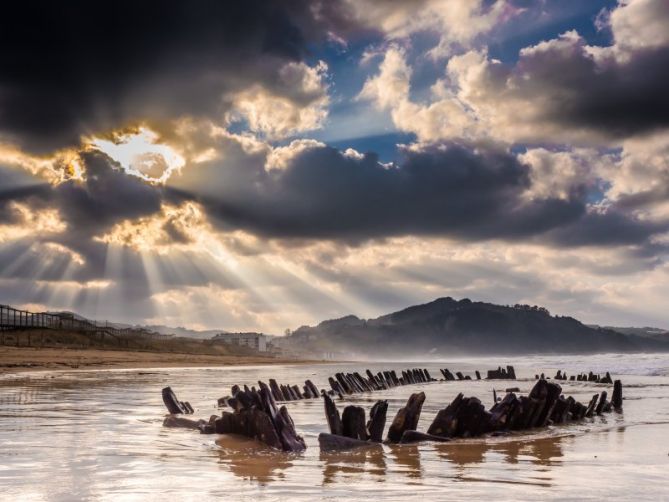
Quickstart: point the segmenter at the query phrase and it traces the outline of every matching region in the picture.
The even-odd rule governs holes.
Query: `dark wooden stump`
[[[510,420],[512,417],[514,412],[519,405],[519,401],[514,393],[507,393],[505,397],[500,402],[495,404],[490,410],[491,416],[491,424],[494,430],[504,429],[508,429]]]
[[[395,386],[399,386],[400,385],[399,380],[395,371],[396,370],[391,370],[389,373],[391,378],[393,381]]]
[[[606,391],[602,391],[600,395],[599,401],[595,410],[595,414],[600,415],[601,415],[605,408],[607,404],[607,393]]]
[[[462,393],[459,393],[456,397],[446,408],[439,411],[428,430],[428,434],[446,437],[450,437],[454,435],[456,426],[455,419],[456,419],[457,411],[462,403],[464,397]]]
[[[311,380],[307,380],[306,379],[305,384],[310,390],[314,398],[317,398],[320,394],[319,389],[315,386]]]
[[[584,415],[586,417],[592,417],[596,407],[597,401],[599,396],[598,394],[594,394],[588,406]]]
[[[365,412],[363,408],[356,406],[350,405],[345,407],[342,415],[343,435],[350,438],[366,441],[368,439],[367,435],[365,419]]]
[[[304,397],[300,391],[299,387],[296,385],[292,385],[291,388],[296,396],[298,400],[304,399]]]
[[[304,440],[296,433],[293,422],[289,415],[285,406],[278,410],[270,392],[267,392],[264,388],[259,391],[261,401],[263,404],[265,411],[269,416],[273,424],[284,450],[296,452],[302,451],[307,448]]]
[[[549,383],[545,380],[541,379],[535,385],[529,395],[530,399],[536,399],[538,403],[534,419],[532,421],[531,427],[544,427],[551,415],[556,402],[560,396],[562,390],[560,385],[553,383]]]
[[[380,442],[382,441],[386,420],[388,404],[387,400],[378,400],[373,406],[370,411],[370,419],[367,424],[367,429],[370,440],[374,442]]]
[[[614,383],[614,387],[612,397],[612,404],[613,408],[617,411],[622,411],[623,404],[622,389],[622,384],[620,380],[616,380]]]
[[[342,373],[337,373],[335,376],[340,385],[345,393],[351,395],[349,394],[353,394],[353,390],[350,385],[350,384]]]
[[[328,423],[331,434],[339,435],[343,435],[343,427],[340,415],[335,403],[333,401],[327,394],[323,394],[324,401],[326,418]]]
[[[338,380],[335,380],[335,379],[331,377],[330,376],[328,380],[333,391],[337,394],[340,399],[344,397],[343,396],[345,392],[342,387]]]
[[[275,379],[269,379],[269,386],[271,390],[272,395],[275,401],[282,401],[286,400],[286,399],[277,382]]]
[[[169,387],[162,388],[162,398],[164,403],[170,414],[190,414],[191,412],[182,402],[178,400],[173,390]]]
[[[401,408],[398,412],[389,428],[388,435],[388,440],[395,443],[400,442],[404,430],[415,430],[417,426],[424,401],[426,396],[422,391],[411,395],[405,407]]]

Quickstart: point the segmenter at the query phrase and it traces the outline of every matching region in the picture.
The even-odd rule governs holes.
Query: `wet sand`
[[[12,347],[0,346],[0,374],[28,371],[64,369],[164,368],[177,367],[206,367],[248,365],[318,363],[314,361],[255,356],[231,355],[215,355],[197,354],[89,349],[49,348]]]
[[[0,377],[0,483],[6,500],[212,500],[232,498],[239,501],[386,500],[416,501],[465,500],[535,501],[542,500],[667,500],[669,464],[669,355],[610,354],[594,356],[528,356],[521,359],[486,358],[426,363],[358,363],[251,365],[225,367],[26,372]],[[513,383],[525,395],[533,387],[537,371],[552,375],[558,368],[572,374],[578,371],[610,372],[624,381],[624,412],[595,416],[584,421],[503,436],[405,445],[384,445],[373,449],[338,453],[320,453],[317,434],[328,430],[321,399],[291,402],[286,405],[308,447],[300,454],[279,453],[248,439],[230,435],[201,435],[197,431],[162,427],[165,411],[160,389],[169,384],[195,407],[195,419],[222,413],[216,403],[235,384],[251,384],[274,377],[280,382],[300,383],[309,378],[320,388],[327,386],[327,377],[336,372],[427,367],[434,376],[440,366],[466,373],[513,363],[519,379]],[[340,410],[349,403],[369,409],[377,399],[388,399],[388,417],[394,417],[411,392],[424,391],[427,395],[418,428],[425,431],[437,413],[460,392],[481,398],[488,407],[492,401],[492,389],[503,393],[508,381],[468,381],[436,382],[348,396],[337,402]],[[612,386],[587,382],[560,382],[565,392],[582,402]]]

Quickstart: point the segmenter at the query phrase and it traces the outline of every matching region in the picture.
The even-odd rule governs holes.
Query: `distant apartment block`
[[[221,333],[214,336],[214,340],[233,345],[250,347],[259,351],[260,352],[267,352],[267,336],[259,333]]]

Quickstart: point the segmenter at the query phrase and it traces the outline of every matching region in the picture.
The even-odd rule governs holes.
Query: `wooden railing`
[[[7,305],[0,305],[0,330],[49,329],[92,333],[109,335],[118,339],[145,334],[142,330],[131,328],[117,328],[106,321],[101,322],[80,318],[68,313],[36,313],[14,308]]]

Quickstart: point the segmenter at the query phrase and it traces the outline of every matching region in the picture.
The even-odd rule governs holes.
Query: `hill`
[[[476,354],[581,353],[610,352],[660,351],[669,350],[669,342],[652,338],[617,332],[610,329],[587,326],[572,317],[553,316],[544,308],[526,305],[504,306],[481,302],[474,302],[468,299],[458,300],[448,297],[365,321],[354,316],[325,321],[314,327],[304,326],[294,331],[285,341],[286,345],[305,351],[329,352],[391,357],[400,356]]]
[[[628,335],[632,335],[656,340],[669,342],[669,331],[661,328],[649,327],[623,327],[607,326],[604,328]]]

